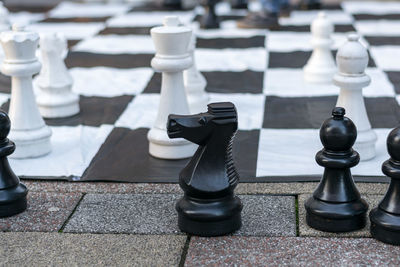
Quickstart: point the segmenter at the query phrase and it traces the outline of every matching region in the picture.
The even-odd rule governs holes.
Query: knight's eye
[[[198,122],[199,124],[204,125],[207,123],[206,119],[203,117],[199,119]]]

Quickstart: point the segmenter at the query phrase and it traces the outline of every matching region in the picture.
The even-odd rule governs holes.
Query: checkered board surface
[[[52,140],[53,150],[46,156],[37,159],[9,160],[13,168],[19,176],[36,179],[103,180],[138,182],[176,182],[180,171],[188,160],[163,160],[152,158],[148,153],[148,142],[146,136],[155,119],[160,96],[160,73],[155,73],[150,66],[150,61],[154,54],[154,47],[149,34],[151,27],[160,25],[165,15],[178,15],[183,23],[194,26],[203,10],[175,11],[158,10],[150,4],[82,4],[65,2],[48,11],[41,13],[15,12],[11,14],[11,21],[30,21],[29,29],[40,32],[54,31],[64,33],[69,40],[70,50],[66,62],[74,79],[73,90],[80,95],[81,114],[70,118],[46,120],[53,130]],[[243,182],[318,180],[324,169],[315,163],[315,153],[320,150],[319,129],[322,122],[329,117],[336,100],[339,89],[332,85],[311,85],[303,82],[302,69],[311,54],[309,25],[316,16],[317,11],[293,11],[290,18],[281,18],[281,29],[277,31],[251,30],[238,29],[234,21],[246,15],[246,10],[230,10],[228,3],[221,3],[216,10],[222,20],[220,30],[195,30],[198,37],[196,55],[197,66],[207,79],[207,89],[211,102],[230,101],[237,106],[239,121],[239,130],[235,140],[234,155]],[[388,132],[399,124],[400,116],[399,98],[400,90],[400,2],[346,2],[339,6],[330,8],[325,11],[335,25],[333,54],[344,41],[347,32],[356,31],[362,36],[362,41],[369,50],[370,59],[367,71],[373,81],[364,91],[367,110],[372,125],[378,136],[377,155],[373,160],[362,162],[352,170],[357,180],[384,180],[381,170],[381,163],[388,158],[385,143]],[[8,109],[10,86],[10,79],[2,75],[0,81],[1,99],[4,109]],[[251,3],[250,10],[259,10],[258,3]]]

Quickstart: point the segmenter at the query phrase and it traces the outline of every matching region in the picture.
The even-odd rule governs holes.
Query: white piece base
[[[191,114],[195,114],[205,112],[207,111],[207,105],[209,102],[209,98],[208,94],[204,93],[205,94],[192,95],[188,95],[187,97],[189,108]]]
[[[42,128],[26,131],[11,130],[9,135],[9,139],[13,141],[16,145],[16,151],[8,157],[18,159],[29,158],[33,158],[43,156],[51,152],[51,145],[50,138],[52,133],[50,128],[47,126],[40,127]]]
[[[58,118],[69,117],[78,114],[80,110],[79,105],[79,96],[72,94],[57,95],[47,94],[40,94],[37,98],[37,102],[40,113],[44,118]]]
[[[337,71],[336,66],[335,68],[325,69],[321,68],[321,69],[310,68],[306,66],[304,68],[304,80],[309,83],[315,83],[332,84],[333,82],[333,78],[335,74]]]
[[[375,157],[376,153],[375,145],[377,140],[377,136],[375,132],[371,129],[366,131],[360,131],[358,132],[356,141],[353,147],[360,155],[360,160],[362,161],[366,161],[371,159]]]
[[[166,130],[156,129],[158,128],[153,128],[148,132],[149,148],[149,152],[151,156],[162,159],[182,159],[192,157],[198,146],[182,138],[170,139],[167,134]]]

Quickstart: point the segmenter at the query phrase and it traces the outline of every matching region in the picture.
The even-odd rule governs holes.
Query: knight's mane
[[[208,113],[213,115],[214,117],[214,119],[223,119],[236,118],[237,113],[236,110],[235,106],[232,103],[228,102],[224,102],[220,103],[213,103],[208,105]]]

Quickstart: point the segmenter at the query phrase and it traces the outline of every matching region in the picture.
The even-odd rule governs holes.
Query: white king
[[[2,73],[12,77],[11,99],[9,111],[9,116],[11,120],[11,129],[9,138],[16,143],[16,151],[11,156],[15,158],[25,158],[41,156],[50,152],[51,148],[50,140],[51,134],[50,128],[46,126],[39,112],[33,91],[32,80],[32,75],[40,71],[41,65],[35,55],[39,39],[39,34],[32,32],[26,32],[22,26],[14,25],[12,31],[8,31],[0,33],[0,40],[5,53],[5,57],[1,69]]]
[[[152,59],[151,64],[154,69],[162,72],[162,80],[160,101],[157,118],[153,127],[148,133],[149,147],[149,153],[154,157],[166,159],[178,159],[191,157],[196,149],[196,146],[188,141],[181,138],[171,139],[168,137],[166,127],[168,115],[170,114],[189,115],[189,109],[183,79],[183,71],[192,66],[192,59],[188,51],[188,47],[191,35],[191,29],[186,27],[180,26],[179,19],[175,16],[169,16],[164,18],[164,26],[151,28],[151,36],[155,45],[156,53],[155,57]]]

